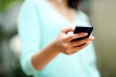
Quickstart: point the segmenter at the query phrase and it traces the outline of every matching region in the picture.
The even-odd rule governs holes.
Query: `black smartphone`
[[[74,32],[72,33],[76,34],[79,33],[84,32],[88,33],[88,35],[80,38],[73,39],[72,41],[76,41],[84,39],[89,37],[91,33],[93,30],[93,26],[78,26],[78,24],[75,28]]]

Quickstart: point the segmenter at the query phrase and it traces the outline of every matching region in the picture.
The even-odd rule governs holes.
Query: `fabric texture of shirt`
[[[53,40],[54,40],[61,30],[63,28],[69,26],[84,25],[89,25],[89,21],[87,16],[86,15],[86,14],[81,11],[78,10],[75,14],[75,19],[74,23],[69,22],[68,20],[59,13],[45,0],[25,0],[22,6],[21,11],[19,16],[18,25],[19,36],[20,36],[22,44],[22,48],[21,63],[22,68],[24,72],[28,75],[32,75],[35,77],[100,77],[99,73],[96,67],[96,61],[93,44],[92,43],[85,48],[76,53],[72,55],[68,55],[61,53],[57,56],[51,61],[41,70],[36,70],[33,66],[31,61],[33,53],[37,52],[43,48],[47,45]]]

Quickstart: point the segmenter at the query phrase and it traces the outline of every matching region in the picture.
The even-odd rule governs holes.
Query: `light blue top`
[[[53,8],[46,0],[26,0],[23,5],[21,9],[21,10],[18,23],[18,28],[19,34],[22,42],[22,46],[21,65],[24,72],[28,75],[32,75],[35,77],[99,77],[99,73],[97,69],[96,70],[95,59],[93,44],[92,43],[87,47],[72,55],[66,55],[62,53],[61,53],[50,62],[41,70],[36,70],[33,66],[31,62],[32,55],[47,45],[54,39],[55,39],[58,34],[63,27],[79,25],[89,25],[88,21],[88,17],[81,11],[77,11],[75,19],[75,22],[73,23],[70,22]]]

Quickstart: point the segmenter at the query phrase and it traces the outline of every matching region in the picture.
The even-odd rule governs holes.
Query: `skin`
[[[74,40],[72,39],[83,37],[87,35],[87,33],[83,33],[75,34],[68,35],[68,32],[73,32],[74,30],[74,28],[72,27],[65,27],[67,28],[63,28],[58,35],[52,42],[42,49],[34,54],[32,57],[32,64],[36,70],[40,70],[42,69],[53,59],[60,53],[65,53],[63,54],[71,55],[75,53],[89,45],[89,44],[93,39],[94,41],[94,37],[92,36],[91,36],[88,38],[78,41],[71,42],[71,40]],[[68,19],[72,18],[71,22],[72,20],[73,22],[73,18],[74,18],[72,14],[73,14],[69,7],[68,7],[66,3],[67,3],[67,0],[63,0],[62,6],[63,5],[64,5],[63,8],[65,7],[65,10],[70,12],[63,17],[66,17]],[[48,0],[48,1],[57,11],[63,15],[64,15],[63,11],[58,8],[58,6],[62,5],[61,4],[57,4],[55,0]],[[73,17],[70,17],[71,16]]]
[[[62,3],[58,3],[57,0],[47,0],[49,4],[53,6],[53,8],[67,20],[71,23],[73,23],[75,20],[75,11],[73,9],[69,8],[70,7],[66,4],[69,3],[67,1],[69,0],[62,0]]]

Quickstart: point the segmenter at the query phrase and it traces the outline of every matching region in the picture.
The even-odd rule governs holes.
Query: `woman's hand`
[[[77,52],[87,46],[94,38],[95,37],[89,36],[91,37],[78,41],[74,41],[72,42],[73,39],[83,37],[87,35],[86,33],[73,34],[69,35],[68,32],[74,31],[74,28],[70,27],[68,27],[61,30],[61,31],[55,40],[42,49],[38,52],[35,53],[32,57],[32,63],[35,69],[40,70],[42,69],[54,58],[61,52],[68,55],[75,54],[73,53]]]
[[[83,37],[87,35],[88,34],[83,32],[81,33],[68,35],[68,32],[73,32],[74,30],[74,28],[72,27],[68,27],[63,29],[62,29],[58,36],[57,37],[54,42],[54,46],[56,50],[69,55],[74,54],[74,53],[79,51],[80,50],[84,48],[93,40],[94,40],[94,37],[90,36],[91,37],[82,40],[76,41],[71,42],[73,41],[71,40],[78,38]]]

